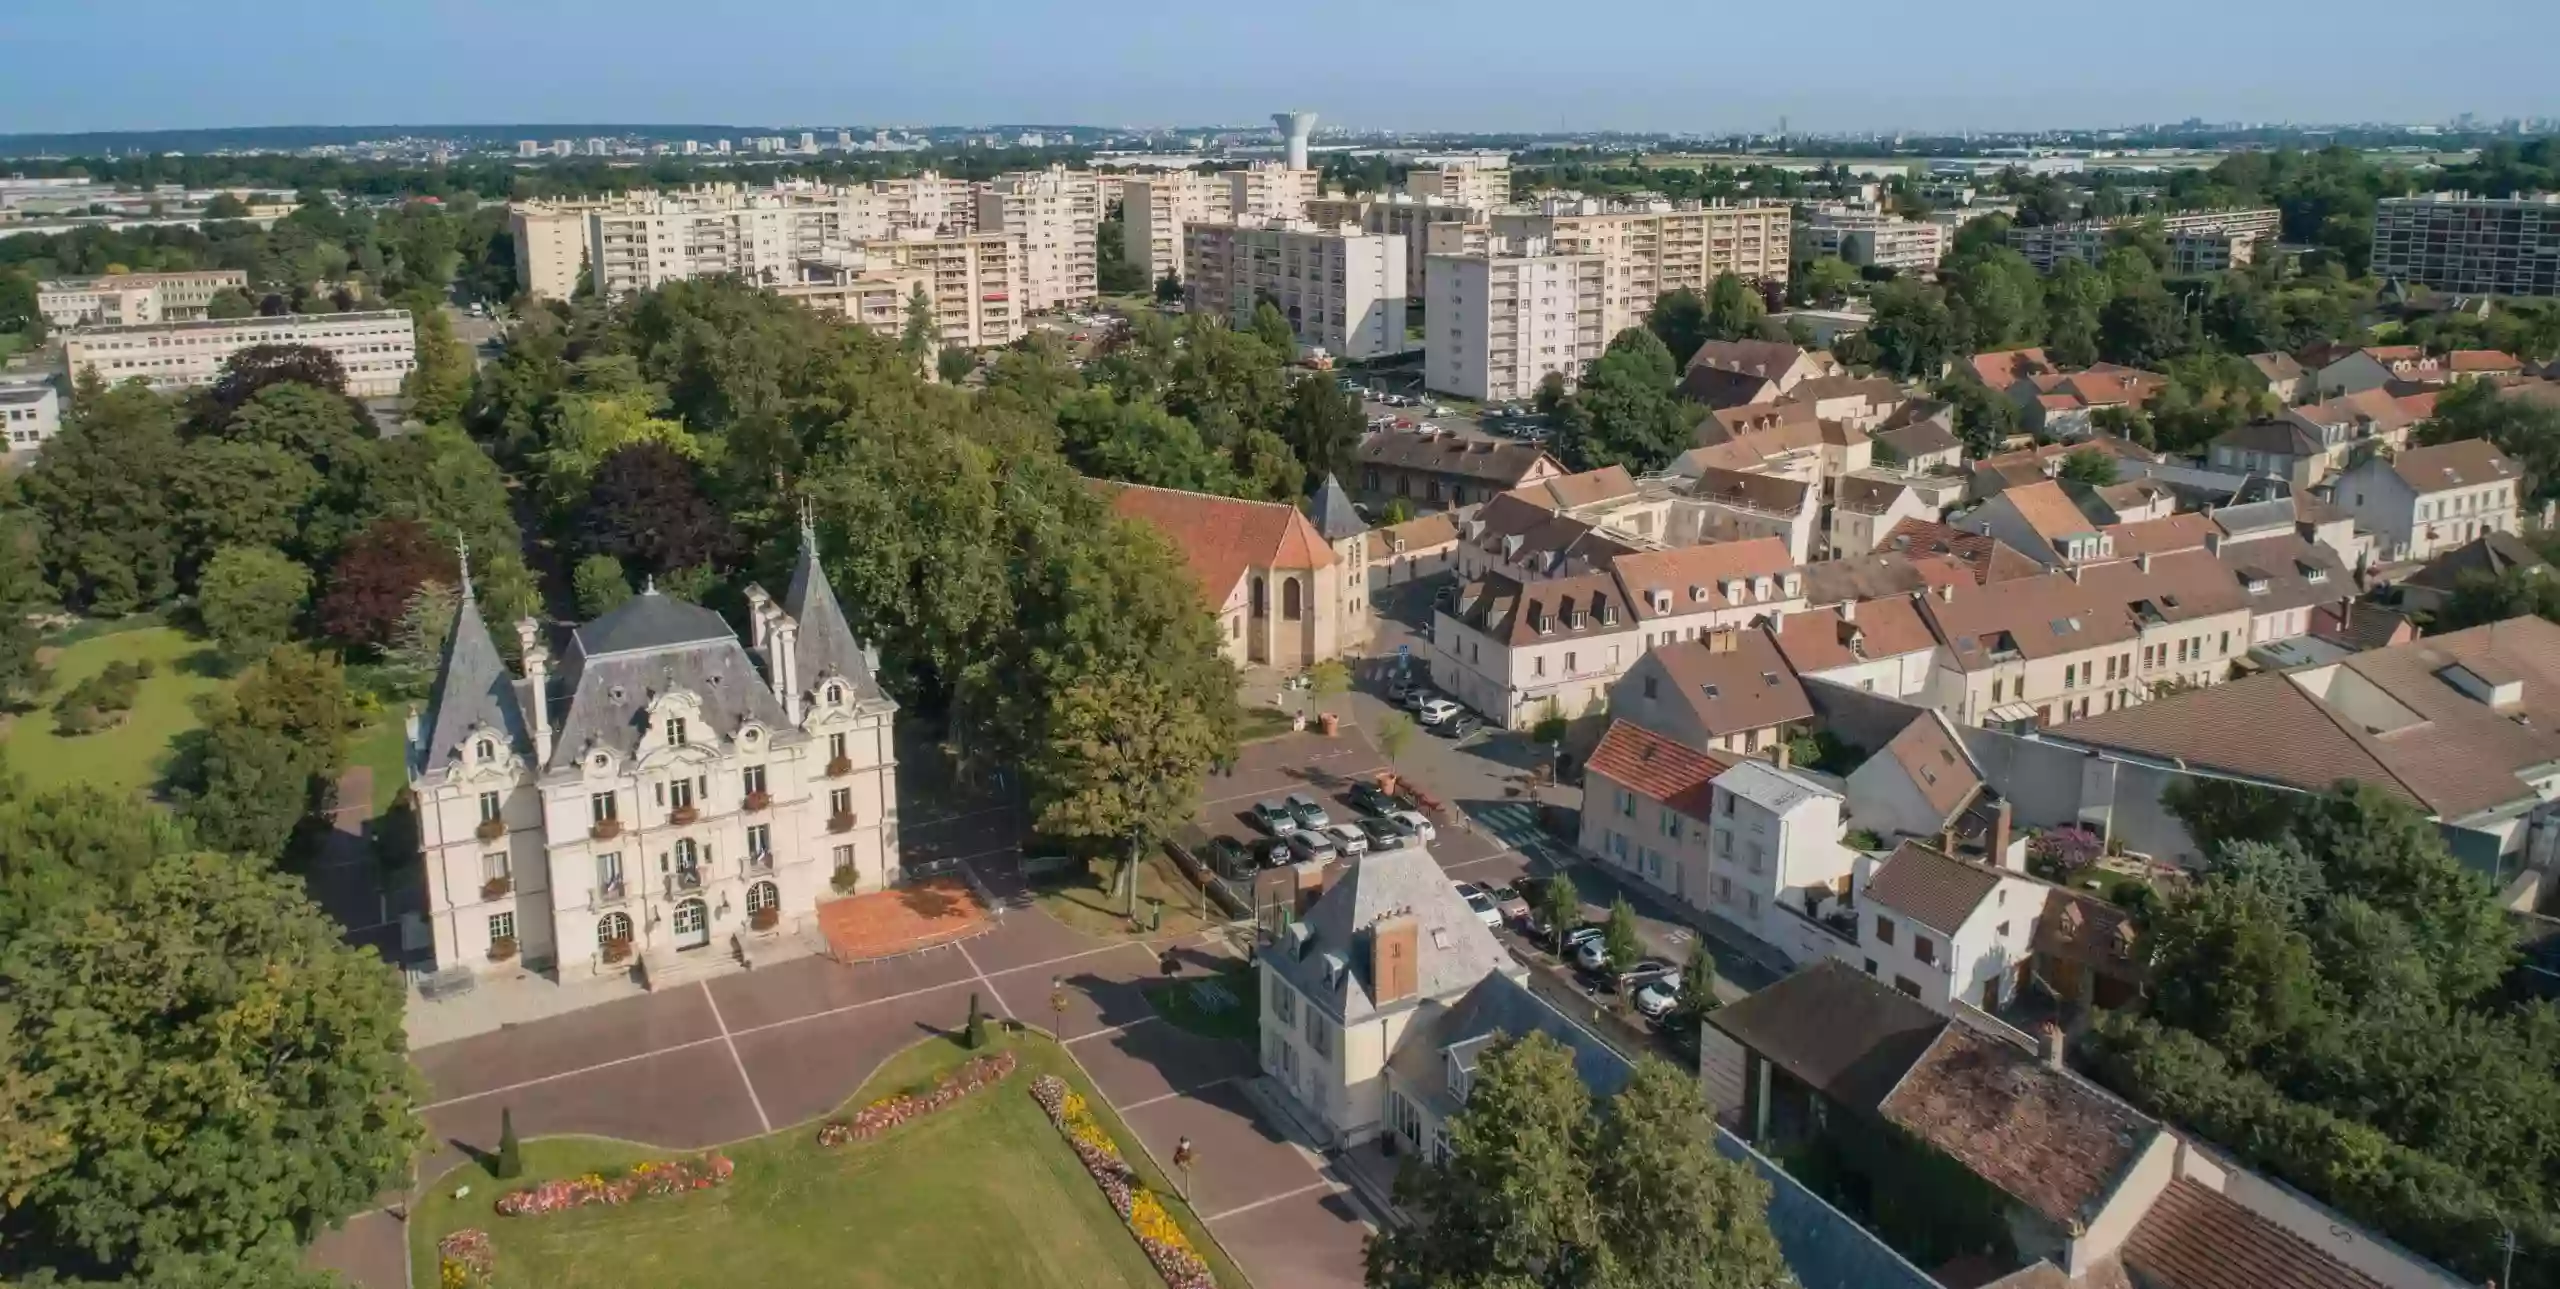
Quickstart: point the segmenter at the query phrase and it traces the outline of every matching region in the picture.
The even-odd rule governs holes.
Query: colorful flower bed
[[[438,1242],[440,1289],[481,1289],[489,1284],[494,1270],[494,1257],[488,1233],[475,1228],[466,1228],[447,1235]]]
[[[1018,1057],[1010,1051],[971,1059],[954,1072],[940,1077],[931,1091],[923,1096],[902,1094],[870,1103],[849,1119],[830,1119],[821,1124],[817,1139],[822,1148],[870,1140],[898,1126],[947,1107],[966,1096],[1004,1079],[1018,1067]]]
[[[591,1205],[621,1206],[638,1197],[676,1195],[723,1185],[735,1170],[731,1160],[715,1152],[696,1160],[645,1161],[612,1178],[596,1173],[547,1181],[502,1195],[495,1203],[497,1213],[507,1216],[540,1216]]]
[[[1170,1289],[1214,1289],[1215,1282],[1206,1265],[1156,1195],[1147,1189],[1125,1160],[1115,1142],[1091,1114],[1083,1098],[1055,1075],[1043,1075],[1033,1081],[1030,1094],[1067,1139]]]

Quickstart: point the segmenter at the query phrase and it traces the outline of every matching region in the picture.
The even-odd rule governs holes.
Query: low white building
[[[135,273],[48,280],[38,285],[38,309],[52,327],[67,328],[96,325],[131,325],[205,318],[213,296],[225,289],[247,289],[246,271],[227,269],[156,273]]]
[[[91,373],[110,386],[138,378],[160,392],[213,384],[232,355],[251,347],[276,345],[317,347],[335,358],[346,375],[346,394],[360,398],[395,396],[416,362],[412,317],[405,309],[101,327],[69,333],[64,339],[66,367],[74,380]]]
[[[1858,943],[1838,948],[1837,955],[1878,979],[1944,1013],[1957,1001],[1992,1012],[2006,1005],[2029,977],[2038,927],[2052,888],[2024,874],[1949,855],[1916,841],[1907,841],[1865,877],[1856,895]]]
[[[60,430],[60,397],[55,387],[48,381],[22,384],[0,384],[0,432],[5,432],[6,451],[14,454],[36,452]]]
[[[2403,451],[2389,458],[2375,456],[2345,471],[2331,487],[2332,503],[2353,516],[2358,526],[2376,533],[2379,556],[2388,561],[2427,560],[2491,532],[2519,532],[2520,469],[2486,440],[2468,440]]]
[[[840,891],[879,891],[896,879],[894,714],[805,537],[789,591],[780,603],[750,587],[751,637],[744,645],[717,613],[649,590],[576,630],[557,685],[567,702],[555,734],[551,660],[532,619],[518,624],[523,674],[510,675],[467,587],[424,722],[413,719],[407,757],[418,810],[429,923],[440,968],[521,962],[564,979],[641,972],[649,985],[748,963],[769,942],[808,928],[820,901]]]

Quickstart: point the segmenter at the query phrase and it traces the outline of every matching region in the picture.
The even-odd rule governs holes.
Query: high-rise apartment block
[[[770,286],[795,281],[797,260],[826,246],[848,246],[907,230],[963,235],[975,227],[976,195],[967,183],[929,174],[863,185],[786,184],[758,190],[720,184],[676,192],[518,203],[510,211],[520,284],[539,298],[568,298],[584,276],[606,293],[649,289],[670,280],[730,273]]]
[[[1258,165],[1245,169],[1225,172],[1222,177],[1229,184],[1229,212],[1238,217],[1266,217],[1285,221],[1305,218],[1306,203],[1320,195],[1321,175],[1316,170],[1267,165]]]
[[[1730,205],[1656,199],[1612,203],[1586,198],[1556,197],[1531,206],[1495,212],[1490,232],[1519,244],[1544,239],[1557,254],[1600,254],[1607,260],[1605,330],[1610,334],[1643,323],[1660,294],[1684,288],[1703,294],[1717,276],[1730,272],[1747,281],[1785,282],[1788,276],[1791,250],[1791,208],[1783,204]]]
[[[1548,373],[1558,373],[1570,385],[1605,347],[1607,257],[1596,253],[1558,254],[1537,238],[1517,244],[1498,238],[1485,251],[1471,255],[1439,254],[1425,257],[1425,385],[1431,389],[1484,402],[1530,398]]]
[[[1404,246],[1401,238],[1364,232],[1356,226],[1321,227],[1305,221],[1246,216],[1226,223],[1193,225],[1185,229],[1183,277],[1189,311],[1227,317],[1239,328],[1249,325],[1261,299],[1270,298],[1289,321],[1301,349],[1320,349],[1337,358],[1366,359],[1407,351]]]
[[[912,294],[921,286],[931,305],[937,346],[979,348],[1011,343],[1025,335],[1020,243],[1001,233],[943,235],[923,230],[903,230],[893,236],[866,241],[855,247],[831,247],[798,260],[795,278],[776,292],[822,312],[836,313],[888,335],[902,334]]]
[[[1854,265],[1884,267],[1907,273],[1933,272],[1947,253],[1952,231],[1943,225],[1899,218],[1882,212],[1827,207],[1814,209],[1794,230],[1795,256],[1801,262],[1828,255]]]
[[[2198,211],[2123,217],[2010,229],[2009,242],[2040,272],[2050,272],[2066,258],[2095,266],[2103,257],[2118,233],[2155,220],[2168,236],[2173,261],[2191,264],[2221,262],[2230,268],[2235,238],[2249,246],[2240,252],[2238,262],[2245,265],[2258,242],[2273,243],[2281,227],[2281,212],[2272,208]],[[2194,243],[2182,252],[2180,242]]]
[[[346,392],[362,399],[397,395],[408,372],[416,366],[412,317],[406,310],[378,311],[194,321],[106,327],[70,332],[65,339],[66,367],[75,381],[88,372],[111,385],[138,378],[163,391],[210,385],[235,352],[258,345],[298,345],[322,349],[335,358],[347,376]]]
[[[1435,225],[1475,228],[1478,242],[1472,249],[1453,244],[1447,250],[1482,249],[1482,239],[1493,211],[1487,206],[1468,205],[1439,198],[1398,193],[1376,198],[1320,197],[1306,203],[1306,219],[1323,226],[1354,222],[1370,232],[1398,236],[1406,242],[1407,296],[1420,297],[1425,293],[1425,260],[1432,252],[1431,231]]]
[[[204,318],[214,295],[224,289],[246,289],[246,272],[237,269],[107,275],[48,280],[38,283],[38,310],[52,327],[65,328],[88,325],[130,325]]]
[[[2457,192],[2381,200],[2376,213],[2371,273],[2462,295],[2560,296],[2560,194],[2521,195],[2503,198],[2477,198]]]
[[[1435,200],[1463,206],[1489,207],[1507,204],[1513,197],[1509,155],[1495,152],[1418,157],[1405,177],[1404,194],[1419,200]]]
[[[1184,230],[1190,224],[1224,222],[1233,215],[1231,188],[1224,177],[1185,171],[1131,178],[1122,185],[1124,257],[1133,265],[1145,265],[1150,283],[1183,273]]]
[[[1097,294],[1096,235],[1101,213],[1100,193],[1091,173],[1052,166],[1048,171],[999,177],[977,196],[977,229],[1013,238],[1021,247],[1022,310],[1035,312],[1092,302]]]

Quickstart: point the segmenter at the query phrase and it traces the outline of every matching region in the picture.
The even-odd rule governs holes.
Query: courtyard
[[[986,1052],[1012,1051],[1022,1063],[1009,1077],[873,1140],[826,1148],[804,1124],[723,1148],[737,1169],[728,1184],[717,1189],[539,1217],[496,1217],[489,1205],[505,1189],[547,1178],[618,1169],[665,1153],[585,1136],[527,1142],[521,1181],[498,1182],[478,1163],[465,1164],[429,1187],[410,1226],[414,1284],[436,1284],[438,1238],[473,1226],[489,1232],[499,1281],[571,1289],[642,1284],[680,1289],[756,1289],[814,1284],[891,1287],[1006,1285],[1029,1289],[1142,1288],[1163,1283],[1077,1158],[1028,1093],[1034,1077],[1054,1073],[1078,1089],[1175,1218],[1222,1285],[1243,1282],[1113,1113],[1059,1045],[1043,1036],[990,1029]],[[847,1113],[878,1099],[917,1089],[974,1055],[950,1037],[930,1037],[889,1059],[843,1107]]]

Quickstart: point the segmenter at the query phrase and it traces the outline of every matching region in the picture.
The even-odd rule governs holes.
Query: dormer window
[[[493,760],[495,756],[495,747],[493,739],[481,738],[475,744],[475,758],[484,762]]]
[[[688,745],[688,734],[687,723],[684,718],[670,717],[665,722],[666,740],[670,747],[679,747]]]
[[[843,700],[843,690],[840,684],[829,684],[825,691],[825,701],[829,704],[840,704]]]

